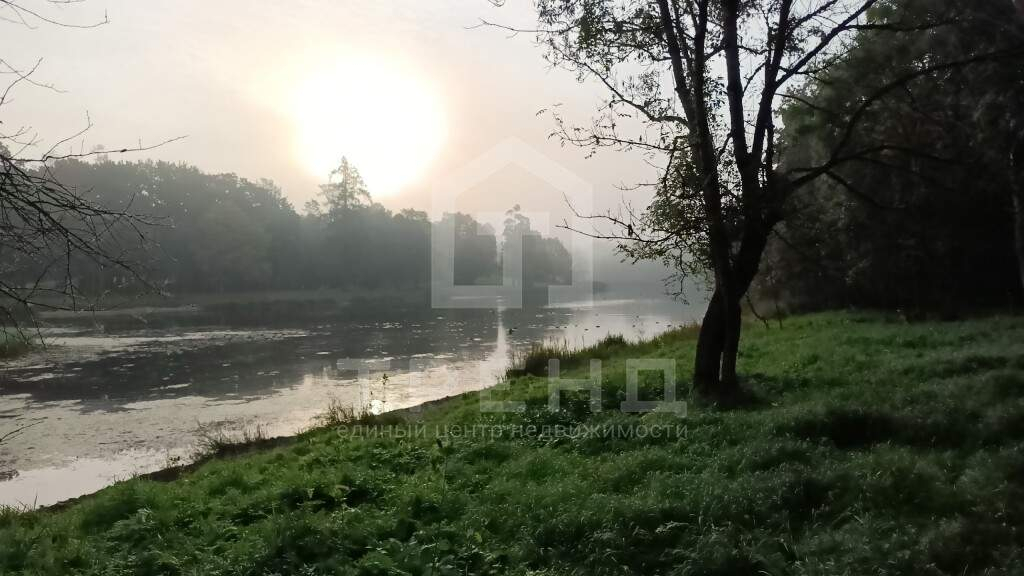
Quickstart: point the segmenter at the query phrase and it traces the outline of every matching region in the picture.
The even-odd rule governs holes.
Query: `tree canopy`
[[[426,213],[407,209],[395,213],[374,202],[357,169],[344,159],[321,189],[319,208],[300,215],[275,184],[267,180],[253,181],[230,174],[206,174],[191,166],[161,162],[115,162],[100,157],[91,163],[69,158],[46,166],[50,174],[81,199],[116,213],[131,209],[153,223],[145,229],[145,242],[124,255],[138,261],[145,281],[81,254],[73,254],[67,269],[51,270],[43,261],[21,258],[8,250],[0,254],[0,262],[5,268],[4,279],[17,287],[28,284],[49,285],[71,279],[81,295],[137,291],[155,287],[166,293],[217,292],[323,288],[425,290],[430,282],[430,222]],[[458,222],[456,244],[457,284],[500,283],[500,241],[493,229],[464,214],[443,215]],[[567,279],[570,264],[567,252],[558,240],[539,237],[526,220],[519,223],[531,240],[526,265],[531,271],[529,287],[560,283]],[[116,239],[130,231],[115,225],[107,233]],[[62,298],[46,301],[60,306]]]
[[[935,0],[588,0],[543,0],[537,3],[539,29],[533,30],[551,62],[577,72],[582,81],[597,81],[608,95],[590,126],[572,126],[556,115],[556,132],[566,142],[595,149],[643,150],[661,163],[664,171],[655,186],[656,199],[646,211],[603,215],[614,230],[583,232],[620,241],[625,252],[635,258],[662,258],[676,265],[682,274],[706,273],[714,290],[702,326],[694,366],[694,384],[699,392],[720,398],[733,398],[739,390],[735,368],[741,327],[741,303],[758,272],[769,239],[782,219],[799,220],[800,215],[786,209],[794,194],[824,178],[842,183],[840,169],[854,163],[877,161],[880,157],[906,152],[896,131],[877,131],[861,139],[861,126],[880,110],[879,105],[917,80],[958,72],[971,66],[1021,60],[1024,46],[1018,39],[999,40],[963,55],[936,45],[922,58],[904,60],[905,66],[883,82],[866,82],[871,88],[834,114],[825,130],[832,138],[807,164],[791,161],[780,133],[784,126],[780,106],[816,108],[804,95],[808,83],[820,82],[860,44],[883,42],[893,35],[913,46],[925,45],[945,28],[959,26],[962,4]]]
[[[849,140],[861,149],[886,141],[889,149],[836,166],[828,179],[814,182],[791,199],[786,220],[776,232],[759,292],[763,299],[775,299],[795,310],[854,305],[898,309],[914,315],[937,313],[948,316],[979,307],[1008,306],[1020,301],[1022,265],[1015,249],[1014,230],[1020,226],[1021,211],[1015,204],[1020,177],[1013,165],[1013,151],[1024,135],[1024,59],[980,62],[917,77],[871,107]],[[963,61],[1021,40],[1024,30],[1011,3],[940,0],[907,3],[906,23],[924,25],[936,10],[957,15],[956,25],[938,28],[926,35],[860,35],[845,59],[805,85],[795,101],[784,109],[785,162],[795,165],[813,164],[838,143],[837,120],[879,88],[931,61]]]

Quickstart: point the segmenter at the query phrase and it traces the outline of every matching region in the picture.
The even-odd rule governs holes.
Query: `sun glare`
[[[359,169],[373,197],[381,197],[396,193],[420,176],[439,152],[445,137],[444,114],[437,94],[431,85],[414,72],[387,61],[362,58],[342,58],[329,67],[314,70],[298,87],[293,104],[297,133],[296,152],[305,166],[314,174],[326,180],[330,171],[337,166],[343,155]]]

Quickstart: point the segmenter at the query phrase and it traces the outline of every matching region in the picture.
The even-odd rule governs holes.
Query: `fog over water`
[[[484,0],[396,3],[311,0],[253,7],[247,2],[97,0],[46,5],[46,14],[68,24],[101,26],[7,26],[5,61],[25,71],[40,62],[31,80],[4,103],[4,125],[29,126],[38,139],[26,152],[85,154],[58,167],[63,182],[107,206],[127,202],[162,225],[144,228],[147,252],[139,256],[159,290],[123,285],[125,270],[83,265],[68,275],[93,295],[110,293],[127,300],[145,293],[147,308],[85,314],[38,314],[44,347],[0,364],[0,432],[31,426],[0,444],[0,504],[43,505],[90,492],[121,478],[161,468],[193,455],[201,427],[234,434],[258,425],[271,435],[293,434],[309,426],[330,402],[376,411],[405,407],[494,384],[516,354],[542,341],[578,349],[611,334],[640,339],[696,319],[702,300],[698,290],[692,306],[666,298],[661,282],[670,272],[658,262],[623,263],[609,242],[591,242],[565,229],[576,208],[595,213],[618,209],[625,199],[642,208],[652,191],[622,187],[656,179],[659,170],[642,153],[592,155],[551,138],[553,110],[569,121],[586,124],[603,97],[596,84],[582,90],[574,73],[550,68],[531,39],[475,26],[483,19],[527,27],[537,17],[531,2],[509,2],[501,9]],[[487,257],[506,241],[509,213],[521,209],[533,231],[564,243],[566,255],[593,259],[592,279],[602,286],[641,286],[566,308],[440,310],[419,306],[375,306],[358,314],[273,314],[250,303],[244,323],[206,314],[181,294],[218,295],[222,308],[235,306],[233,290],[407,290],[427,283],[422,251],[428,223],[454,211],[468,214],[496,235]],[[308,211],[307,200],[327,200],[320,187],[345,156],[365,181],[356,209]],[[538,287],[569,279],[558,250],[549,250],[547,273],[540,259],[526,260]],[[344,357],[390,362],[388,369],[361,383],[336,365]],[[31,268],[10,277],[15,285],[43,276]],[[88,155],[100,149],[140,148],[142,152]],[[494,282],[483,265],[471,282]],[[366,273],[370,263],[386,268],[386,278]],[[153,291],[174,294],[170,300],[149,299]],[[409,284],[397,285],[398,272],[409,272]],[[344,233],[361,229],[360,244]],[[456,186],[451,204],[438,201]],[[579,183],[574,195],[558,184]]]
[[[167,466],[178,458],[188,458],[196,448],[201,427],[237,434],[260,425],[269,435],[291,435],[311,425],[331,402],[376,412],[412,406],[446,396],[494,385],[514,355],[541,341],[578,348],[615,333],[634,339],[652,337],[670,328],[695,321],[702,308],[663,298],[624,298],[611,294],[586,306],[558,308],[435,310],[427,308],[384,309],[356,318],[271,326],[213,326],[184,310],[166,312],[128,311],[128,326],[118,326],[118,316],[94,316],[85,321],[54,317],[43,330],[49,345],[0,368],[0,422],[14,426],[42,421],[0,447],[0,504],[45,505],[96,490],[112,481]],[[389,364],[361,381],[355,372],[338,370],[340,359],[362,359]]]

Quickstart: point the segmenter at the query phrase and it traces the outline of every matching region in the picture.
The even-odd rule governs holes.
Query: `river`
[[[0,446],[0,504],[23,507],[43,506],[98,490],[113,482],[183,461],[194,454],[202,430],[219,430],[230,436],[259,427],[268,436],[291,435],[311,426],[330,403],[377,412],[405,407],[493,385],[515,355],[542,341],[579,349],[614,333],[636,341],[697,320],[701,307],[664,299],[607,299],[559,308],[446,310],[396,308],[373,312],[373,319],[335,319],[298,325],[230,326],[157,319],[160,315],[134,314],[141,321],[125,328],[98,318],[53,320],[40,330],[48,345],[0,366],[0,434],[30,425]],[[339,370],[339,359],[376,361],[375,372],[361,379],[355,371]]]

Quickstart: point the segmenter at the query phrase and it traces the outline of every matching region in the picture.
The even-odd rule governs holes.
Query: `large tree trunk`
[[[1024,288],[1024,130],[1017,135],[1010,157],[1010,179],[1012,202],[1014,217],[1015,251],[1022,291]]]
[[[1014,217],[1015,250],[1017,261],[1019,278],[1021,283],[1020,287],[1024,291],[1024,180],[1024,170],[1018,170],[1014,177],[1015,182],[1013,184],[1012,193]]]
[[[721,359],[725,340],[725,320],[723,314],[722,295],[720,290],[715,290],[706,310],[699,333],[695,357],[694,374],[694,386],[698,393],[704,396],[712,396],[716,391],[720,382]]]
[[[706,398],[727,399],[734,397],[739,389],[736,374],[736,361],[741,325],[740,308],[737,301],[727,302],[720,289],[716,289],[710,301],[701,325],[696,349],[694,369],[694,385],[698,393]]]
[[[719,394],[727,398],[735,396],[739,391],[739,385],[736,366],[742,325],[741,309],[738,297],[726,307],[725,332],[722,356],[722,367],[719,390]]]
[[[728,284],[725,288],[718,282],[705,314],[698,339],[694,369],[694,384],[698,393],[707,398],[729,401],[737,396],[740,391],[737,373],[738,350],[742,328],[741,302],[757,273],[770,230],[777,220],[777,216],[772,211],[767,217],[748,220],[741,245],[734,263],[723,276]]]

